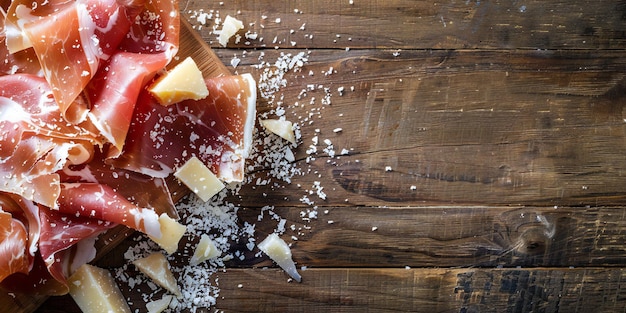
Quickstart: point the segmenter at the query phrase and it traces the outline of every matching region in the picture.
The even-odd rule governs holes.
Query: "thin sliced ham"
[[[0,243],[0,281],[15,273],[28,273],[30,269],[29,259],[27,253],[27,231],[25,226],[20,221],[13,219],[9,213],[4,212],[0,212],[0,230],[2,233]]]
[[[166,213],[171,216],[176,216],[176,210],[168,187],[165,179],[148,176],[143,174],[118,168],[113,167],[105,163],[105,158],[106,152],[99,152],[97,151],[92,161],[86,164],[68,166],[60,172],[61,180],[65,183],[97,183],[104,184],[110,187],[117,193],[131,202],[136,206],[150,208],[154,210],[157,214]]]
[[[122,155],[111,163],[117,166],[155,177],[166,177],[190,158],[196,156],[206,164],[221,179],[227,182],[243,181],[245,159],[248,155],[250,149],[256,109],[256,85],[254,79],[248,74],[237,76],[227,76],[205,80],[210,96],[201,100],[189,100],[165,107],[161,105],[145,91],[140,95],[131,126]]]
[[[16,273],[20,273],[27,274],[32,269],[35,256],[37,251],[41,225],[38,214],[38,207],[32,203],[16,195],[7,193],[0,192],[0,281]]]
[[[106,60],[113,54],[128,32],[135,17],[143,6],[143,0],[132,1],[123,3],[115,0],[79,0],[75,1],[57,0],[42,0],[38,1],[22,0],[14,0],[9,8],[6,23],[7,45],[12,53],[32,46],[36,53],[46,79],[52,87],[52,91],[62,114],[68,121],[77,122],[83,121],[89,109],[86,102],[77,99],[98,69],[102,60]]]
[[[81,265],[93,260],[96,254],[94,243],[97,235],[117,224],[88,217],[67,214],[54,210],[43,208],[40,212],[40,218],[42,222],[41,237],[39,244],[40,253],[49,272],[54,279],[66,285],[66,279]]]
[[[27,49],[14,53],[10,53],[6,43],[6,36],[4,12],[0,7],[0,76],[6,75],[10,75],[18,73],[24,73],[37,74],[41,72],[41,68],[36,55],[33,49]]]
[[[176,168],[195,155],[202,160],[225,182],[242,181],[245,161],[250,149],[256,109],[256,84],[250,75],[231,76],[205,80],[211,96],[199,101],[185,101],[166,108],[156,103],[144,87],[173,60],[178,50],[180,19],[177,0],[13,0],[7,9],[8,1],[1,0],[0,31],[0,103],[0,279],[3,288],[50,294],[67,293],[67,278],[77,268],[95,257],[94,242],[99,234],[116,225],[122,225],[143,232],[156,241],[162,237],[160,221],[169,221],[162,213],[175,216],[174,204],[165,180]]]
[[[61,194],[58,199],[58,211],[61,213],[117,223],[142,232],[150,236],[157,238],[161,238],[161,233],[158,215],[154,210],[137,206],[118,194],[109,186],[97,183],[65,183],[61,185]]]
[[[145,3],[142,10],[131,24],[127,35],[119,44],[118,50],[108,61],[103,63],[96,74],[86,87],[85,92],[87,100],[91,108],[87,115],[89,119],[106,139],[111,143],[114,149],[109,149],[110,157],[117,157],[122,149],[130,124],[132,115],[139,93],[148,82],[171,61],[178,50],[179,42],[179,30],[180,16],[178,12],[178,2],[167,0],[150,0]]]
[[[164,54],[144,54],[125,52],[118,52],[109,60],[105,63],[101,69],[86,87],[85,92],[87,100],[91,105],[91,109],[87,114],[89,120],[112,145],[111,154],[116,157],[122,149],[130,124],[137,97],[145,84],[152,79],[157,72],[165,67],[169,61]]]
[[[13,193],[53,208],[60,191],[60,180],[57,172],[69,164],[79,164],[89,161],[93,155],[94,144],[99,142],[97,135],[87,129],[65,122],[53,98],[48,83],[42,78],[27,74],[0,76],[0,107],[0,174],[3,179],[0,191]]]

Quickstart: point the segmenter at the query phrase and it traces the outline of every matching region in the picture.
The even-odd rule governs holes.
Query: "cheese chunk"
[[[166,106],[186,100],[198,100],[207,97],[209,93],[201,71],[198,68],[196,64],[191,57],[188,57],[177,65],[170,71],[165,74],[158,79],[149,87],[149,91],[161,104]]]
[[[152,279],[156,283],[178,297],[182,296],[181,292],[178,286],[175,278],[169,268],[169,265],[163,253],[155,252],[144,258],[133,261],[133,264],[143,273]]]
[[[268,119],[264,120],[261,120],[261,123],[265,129],[285,139],[294,144],[296,143],[292,122],[284,120],[272,119]]]
[[[169,254],[174,253],[178,249],[178,245],[180,240],[183,236],[186,230],[185,226],[180,224],[176,221],[164,213],[159,216],[159,222],[161,234],[161,238],[157,238],[153,236],[148,236]]]
[[[292,258],[291,250],[285,241],[281,239],[276,233],[270,235],[260,243],[258,245],[259,249],[267,255],[274,261],[284,270],[286,271],[288,275],[298,282],[301,282],[301,277],[297,270],[294,262]]]
[[[244,28],[243,22],[234,18],[229,15],[227,15],[224,21],[223,26],[218,38],[219,43],[224,47],[226,47],[228,42],[232,36],[234,36],[239,30]]]
[[[126,312],[130,313],[131,311],[115,281],[108,270],[96,267],[88,264],[84,264],[68,279],[69,293],[83,313],[120,312]]]
[[[219,251],[212,240],[205,234],[203,234],[198,244],[190,261],[191,265],[196,265],[209,259],[215,258],[221,255],[221,251]]]
[[[204,201],[207,201],[225,187],[225,186],[210,169],[206,166],[197,157],[193,157],[188,161],[173,174],[175,176]]]
[[[159,313],[167,309],[171,302],[173,298],[173,296],[169,295],[164,295],[161,299],[152,301],[147,303],[146,304],[147,313]]]

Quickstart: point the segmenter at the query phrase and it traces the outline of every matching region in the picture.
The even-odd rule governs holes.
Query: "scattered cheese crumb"
[[[240,30],[244,28],[242,21],[227,15],[224,21],[223,26],[218,38],[219,43],[224,47],[226,47],[229,40]]]

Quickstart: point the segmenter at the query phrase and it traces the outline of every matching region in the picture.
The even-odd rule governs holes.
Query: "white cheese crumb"
[[[236,68],[239,64],[241,60],[242,59],[239,59],[236,55],[231,59],[230,63],[232,67],[233,65],[233,68]]]

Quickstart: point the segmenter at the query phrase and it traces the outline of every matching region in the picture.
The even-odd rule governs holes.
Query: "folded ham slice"
[[[250,74],[206,79],[209,96],[200,100],[189,100],[165,107],[161,105],[144,90],[140,95],[122,155],[111,162],[117,167],[124,168],[155,177],[167,177],[194,155],[201,160],[221,179],[227,182],[242,181],[245,170],[244,165],[252,144],[252,135],[256,114],[256,83]]]
[[[114,0],[13,0],[8,9],[2,1],[3,10],[0,15],[0,104],[0,261],[0,282],[7,289],[50,294],[67,293],[66,277],[96,254],[92,245],[97,235],[115,225],[123,224],[158,238],[160,234],[158,214],[175,212],[172,199],[164,179],[112,167],[104,162],[107,155],[118,155],[124,143],[138,95],[145,85],[172,60],[178,49],[179,14],[177,1],[145,0],[118,1]]]
[[[76,101],[81,92],[98,70],[101,61],[106,60],[113,54],[128,32],[135,17],[143,7],[144,0],[124,2],[113,0],[79,0],[75,1],[59,0],[14,0],[8,10],[6,22],[7,45],[11,53],[32,47],[36,53],[45,77],[52,87],[52,91],[62,114],[68,121],[81,122],[89,110],[85,101]]]

